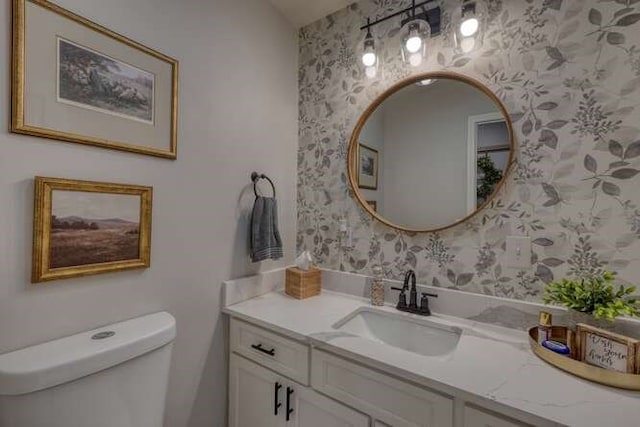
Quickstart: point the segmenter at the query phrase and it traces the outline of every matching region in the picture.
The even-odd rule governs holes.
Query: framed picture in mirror
[[[378,186],[378,168],[379,164],[378,151],[361,143],[359,144],[358,163],[358,184],[360,188],[373,190],[377,190]]]
[[[377,201],[373,200],[368,200],[367,202],[372,209],[376,212],[377,212]]]

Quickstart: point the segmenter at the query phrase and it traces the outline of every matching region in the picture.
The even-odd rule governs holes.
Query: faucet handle
[[[433,297],[437,298],[439,296],[438,295],[426,292],[422,292],[421,295],[422,295],[420,303],[420,309],[419,307],[420,312],[427,316],[431,315],[431,312],[429,306],[429,297]]]
[[[407,307],[406,296],[406,290],[405,288],[391,287],[392,290],[395,290],[400,291],[399,298],[397,305],[397,308],[405,308]]]

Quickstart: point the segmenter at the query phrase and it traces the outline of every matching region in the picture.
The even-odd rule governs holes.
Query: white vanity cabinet
[[[321,350],[233,317],[230,322],[229,427],[529,427],[533,426],[472,405],[457,397],[455,406],[453,397],[439,391],[422,387],[326,351]],[[557,426],[553,423],[536,423],[538,427]]]

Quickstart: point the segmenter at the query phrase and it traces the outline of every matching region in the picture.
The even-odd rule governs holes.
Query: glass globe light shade
[[[377,60],[377,57],[375,49],[375,42],[370,32],[368,32],[366,37],[364,41],[364,47],[362,57],[362,62],[365,67],[369,67],[374,66]]]
[[[403,61],[411,66],[416,67],[423,63],[427,53],[426,48],[427,42],[431,34],[431,29],[428,23],[422,19],[414,19],[414,20],[407,22],[403,27],[400,32],[402,36],[401,44]]]
[[[452,30],[457,52],[462,53],[469,53],[477,49],[481,46],[486,23],[485,18],[487,15],[487,8],[484,0],[461,0],[451,13],[451,28]]]

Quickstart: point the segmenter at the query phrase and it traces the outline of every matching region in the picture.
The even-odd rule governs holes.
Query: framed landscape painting
[[[35,205],[32,283],[138,268],[150,267],[150,247],[152,192],[151,187],[84,181],[78,181],[54,178],[37,177],[35,181]]]
[[[360,188],[376,190],[378,186],[378,151],[363,144],[359,144],[358,161],[358,183]]]
[[[13,0],[13,47],[11,132],[175,159],[177,154],[177,134],[178,64],[176,60],[107,29],[50,2],[42,0]]]

